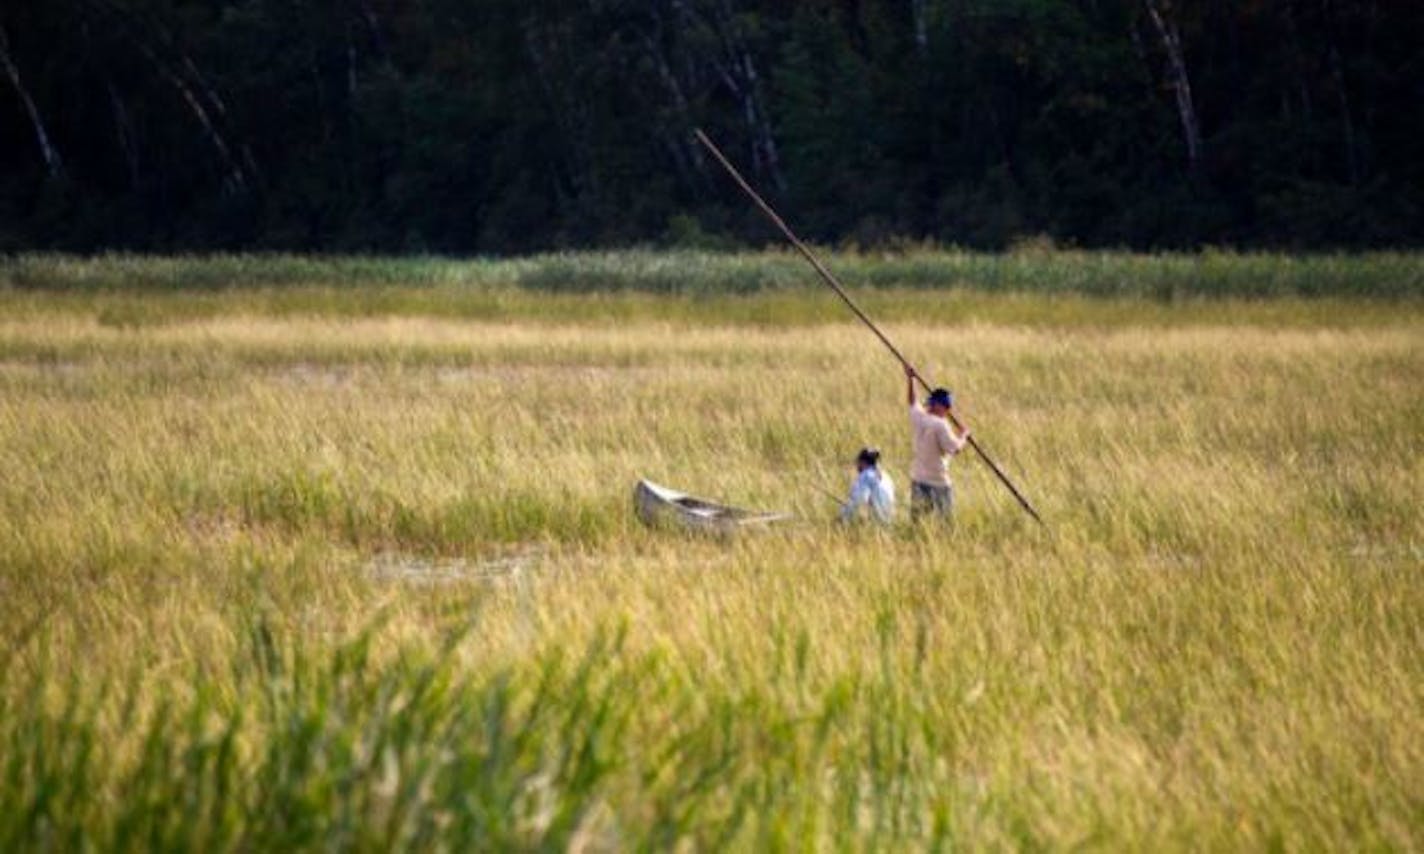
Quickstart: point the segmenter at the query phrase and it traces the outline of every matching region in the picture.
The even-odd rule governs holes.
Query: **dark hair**
[[[877,466],[882,453],[877,448],[871,447],[865,447],[860,450],[857,457],[857,462],[864,463],[871,466]]]
[[[953,397],[951,392],[944,388],[937,388],[932,390],[928,398],[928,404],[938,404],[953,408]]]

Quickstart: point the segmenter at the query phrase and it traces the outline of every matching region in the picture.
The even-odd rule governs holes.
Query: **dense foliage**
[[[748,0],[101,0],[50,0],[0,5],[0,248],[265,248],[496,253],[655,241],[706,247],[724,239],[765,240],[769,234],[690,137],[702,125],[817,240],[877,244],[902,237],[995,248],[1032,234],[1071,244],[1177,247],[1206,243],[1290,247],[1418,244],[1424,231],[1424,59],[1424,5],[1412,0],[847,0],[788,4]]]

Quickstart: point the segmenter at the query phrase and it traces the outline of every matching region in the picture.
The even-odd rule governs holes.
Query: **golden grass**
[[[1413,303],[1354,324],[1348,302],[1325,323],[1137,323],[1122,303],[1078,306],[1087,322],[928,324],[890,310],[889,334],[958,395],[965,417],[1038,505],[1050,527],[1038,531],[976,461],[955,461],[960,507],[956,526],[842,531],[816,487],[843,490],[854,450],[875,442],[904,491],[908,458],[899,370],[857,326],[656,320],[656,297],[619,326],[595,317],[601,298],[581,298],[586,322],[537,315],[498,322],[410,316],[351,318],[253,311],[124,324],[38,297],[0,329],[0,747],[0,843],[205,848],[349,846],[766,847],[1420,847],[1424,839],[1424,321]],[[654,534],[631,519],[630,488],[640,474],[744,505],[795,510],[803,520],[778,533],[720,541]],[[93,740],[92,758],[64,753],[78,732]]]

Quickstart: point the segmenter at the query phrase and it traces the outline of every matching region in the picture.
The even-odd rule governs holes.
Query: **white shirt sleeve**
[[[938,429],[939,439],[939,446],[942,453],[950,455],[957,455],[964,447],[967,441],[956,437],[946,422]]]
[[[841,508],[841,519],[847,521],[854,518],[859,508],[870,501],[873,486],[867,477],[868,471],[860,473],[854,481],[848,498]]]

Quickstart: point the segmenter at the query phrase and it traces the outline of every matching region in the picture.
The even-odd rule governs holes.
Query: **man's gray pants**
[[[911,481],[911,519],[917,519],[927,515],[948,519],[951,515],[953,507],[953,486],[935,486],[916,481]]]

